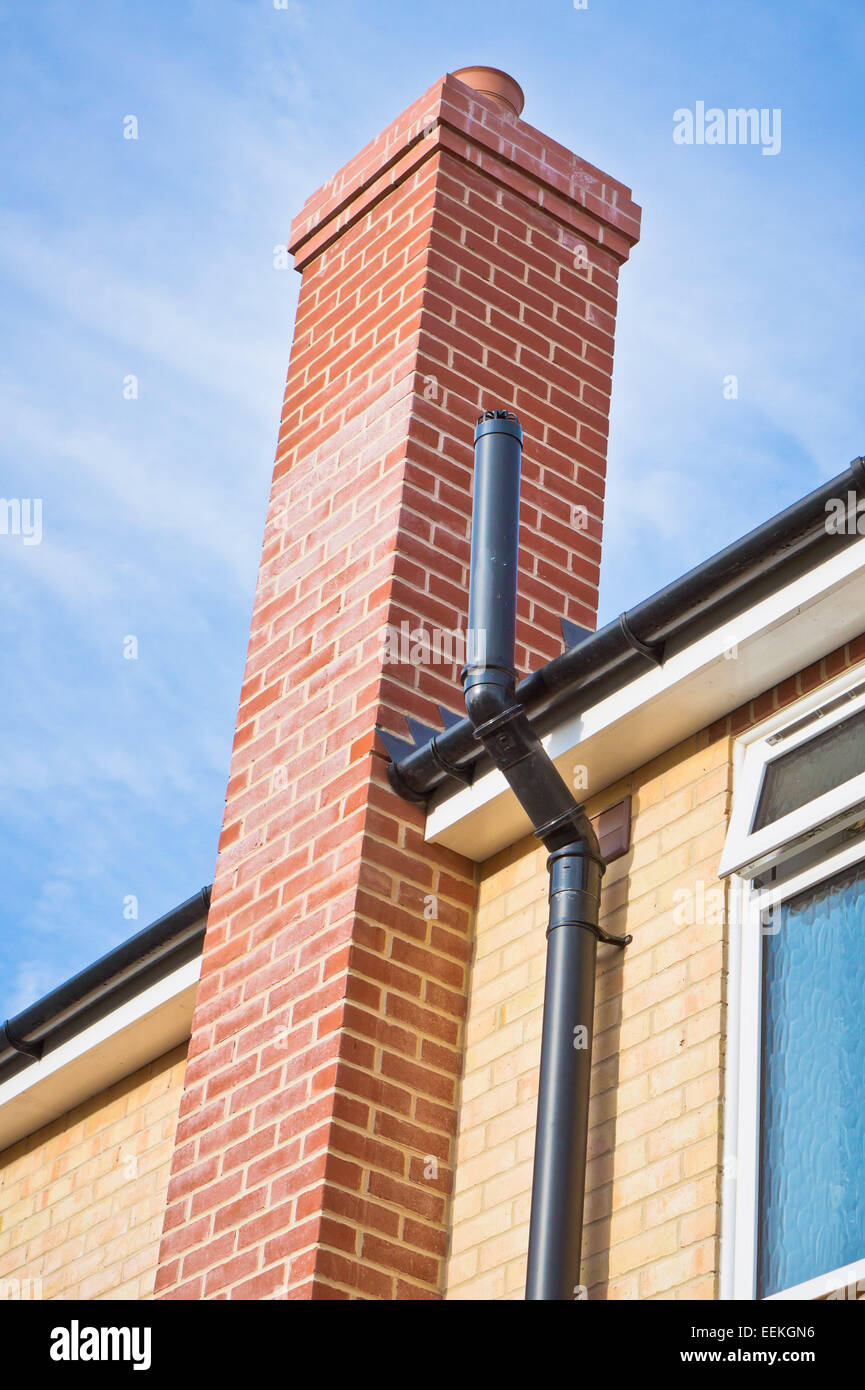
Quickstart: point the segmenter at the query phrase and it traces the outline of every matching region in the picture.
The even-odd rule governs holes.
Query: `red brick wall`
[[[397,664],[383,657],[383,636],[402,623],[451,630],[465,625],[472,427],[480,408],[509,404],[520,412],[526,433],[519,661],[528,668],[559,651],[558,615],[594,622],[617,268],[638,233],[638,213],[626,190],[451,77],[437,84],[305,205],[291,242],[303,278],[166,1213],[157,1292],[166,1297],[424,1298],[441,1295],[475,877],[474,864],[423,842],[423,813],[392,794],[373,735],[376,722],[404,734],[406,713],[435,723],[435,701],[460,707],[456,666]],[[585,507],[586,526],[574,525],[574,507]]]

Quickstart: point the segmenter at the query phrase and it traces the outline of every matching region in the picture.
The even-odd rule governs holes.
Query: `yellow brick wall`
[[[635,936],[624,952],[602,944],[599,950],[582,1277],[591,1299],[717,1298],[725,964],[724,893],[716,874],[727,823],[732,775],[730,737],[710,741],[705,732],[690,739],[587,803],[591,815],[632,794],[632,849],[606,871],[601,920],[609,930]],[[467,1028],[446,1296],[455,1299],[519,1299],[524,1292],[547,926],[545,851],[532,838],[504,851],[482,867]]]
[[[152,1296],[172,1149],[186,1056],[185,1043],[0,1154],[0,1297],[34,1296],[46,1299],[146,1299]]]

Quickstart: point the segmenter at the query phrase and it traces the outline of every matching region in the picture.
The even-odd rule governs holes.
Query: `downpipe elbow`
[[[463,672],[464,698],[467,715],[475,730],[497,719],[514,705],[514,694],[516,686],[515,672],[502,667],[467,667]]]

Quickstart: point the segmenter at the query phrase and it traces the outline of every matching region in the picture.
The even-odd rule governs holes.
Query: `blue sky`
[[[0,496],[44,499],[42,544],[0,534],[0,685],[5,735],[0,774],[0,1018],[13,1013],[211,880],[299,278],[272,261],[302,200],[445,71],[485,61],[510,71],[525,87],[526,119],[631,186],[644,211],[643,239],[622,275],[601,609],[603,622],[844,467],[865,446],[862,157],[865,8],[829,0],[746,0],[713,7],[660,0],[569,0],[438,2],[319,0],[151,0],[140,3],[0,3]],[[672,139],[674,110],[706,106],[780,108],[783,140],[777,157],[750,146],[677,146]],[[123,140],[125,116],[138,117],[139,139]],[[724,399],[724,377],[738,377],[738,400]],[[127,376],[138,377],[138,399],[123,399]],[[138,660],[123,659],[126,637],[137,637]]]

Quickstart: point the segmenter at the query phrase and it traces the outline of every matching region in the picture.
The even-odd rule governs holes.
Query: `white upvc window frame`
[[[865,693],[859,695],[776,743],[771,742],[785,726],[796,723],[863,682],[863,667],[824,687],[740,739],[741,752],[729,828],[718,872],[723,878],[733,873],[749,876],[798,852],[807,845],[817,843],[857,818],[857,810],[865,801],[865,771],[755,832],[750,829],[757,807],[764,775],[770,764],[865,707]]]
[[[784,901],[865,859],[865,837],[833,850],[784,881],[758,887],[732,867],[739,864],[750,876],[756,863],[780,862],[862,815],[851,808],[851,799],[865,799],[863,775],[852,779],[767,828],[783,827],[787,834],[799,836],[795,843],[777,838],[771,855],[765,840],[749,834],[767,761],[865,706],[865,696],[858,697],[779,743],[769,743],[769,739],[862,682],[865,667],[859,666],[743,735],[734,748],[734,805],[721,866],[722,875],[730,876],[729,905],[730,928],[727,1073],[722,1201],[721,1298],[756,1300],[759,1177],[760,1068],[762,1025],[762,945],[767,913]],[[772,1295],[766,1301],[817,1299],[865,1281],[865,1249],[861,1260]],[[814,819],[813,806],[829,807],[834,822],[824,835]]]

